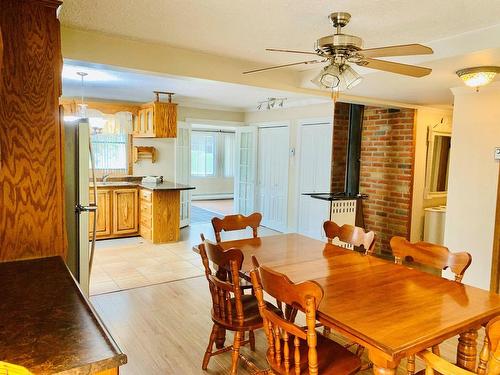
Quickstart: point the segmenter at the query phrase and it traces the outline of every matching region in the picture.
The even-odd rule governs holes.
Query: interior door
[[[320,239],[324,238],[322,226],[323,222],[329,218],[329,202],[311,198],[303,193],[325,192],[329,192],[330,188],[331,155],[332,137],[332,123],[315,123],[313,124],[303,124],[300,128],[300,156],[299,179],[298,232],[311,237]]]
[[[288,126],[278,126],[276,127],[264,127],[258,129],[257,197],[257,210],[262,213],[263,217],[262,224],[267,227],[284,233],[287,229],[288,195],[289,141],[289,133]]]
[[[236,128],[235,163],[234,192],[234,209],[236,213],[247,215],[254,211],[255,191],[256,168],[257,148],[257,128],[253,126],[245,126]]]
[[[182,122],[178,122],[177,136],[176,141],[176,182],[188,185],[190,184],[191,166],[191,128],[189,124]],[[180,228],[190,225],[191,197],[191,190],[185,190],[180,192]]]

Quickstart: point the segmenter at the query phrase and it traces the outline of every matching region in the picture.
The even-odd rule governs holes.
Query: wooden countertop
[[[116,344],[79,288],[60,256],[37,259],[0,263],[0,346],[1,360],[23,366],[35,374],[57,374],[63,372],[68,375],[93,374],[97,372],[119,367],[127,362],[127,358]]]

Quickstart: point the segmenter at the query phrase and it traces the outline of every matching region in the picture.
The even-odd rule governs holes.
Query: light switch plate
[[[495,150],[495,157],[494,155],[495,160],[500,160],[500,147],[496,147]]]

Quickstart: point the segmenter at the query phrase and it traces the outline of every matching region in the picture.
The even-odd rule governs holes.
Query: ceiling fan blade
[[[282,52],[300,54],[306,54],[315,55],[319,55],[318,53],[305,51],[289,50],[282,49],[266,48],[266,51],[278,52]]]
[[[431,54],[433,53],[433,50],[429,47],[419,44],[408,44],[406,45],[397,45],[377,48],[367,49],[359,51],[361,55],[368,58],[372,58],[394,56],[418,55]]]
[[[366,58],[356,64],[360,66],[367,67],[373,69],[385,71],[405,75],[415,77],[422,77],[427,75],[431,73],[432,69],[424,67],[393,62],[388,61]]]
[[[286,67],[298,65],[303,64],[313,64],[323,62],[322,60],[310,60],[308,61],[304,61],[295,63],[291,63],[282,65],[275,66],[264,68],[247,71],[243,72],[243,74],[247,74],[260,72],[270,70]]]

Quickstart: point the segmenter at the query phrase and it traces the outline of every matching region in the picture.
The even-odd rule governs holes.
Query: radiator
[[[344,224],[355,225],[356,219],[356,208],[357,200],[354,199],[350,200],[340,200],[332,201],[331,216],[331,220],[338,224],[340,227]],[[353,249],[352,245],[342,242],[335,238],[333,241],[333,243],[339,246],[349,249]]]

